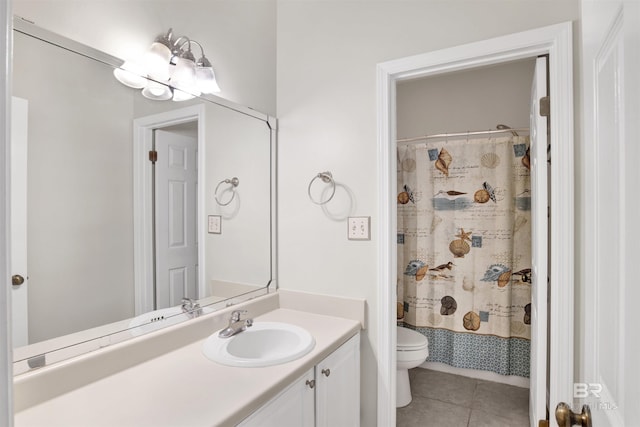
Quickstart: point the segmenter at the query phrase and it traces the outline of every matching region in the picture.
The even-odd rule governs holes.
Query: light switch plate
[[[221,221],[222,219],[220,215],[209,215],[208,218],[208,233],[217,234],[221,234]]]
[[[348,240],[371,240],[371,226],[370,228],[371,217],[367,216],[361,217],[348,217]]]

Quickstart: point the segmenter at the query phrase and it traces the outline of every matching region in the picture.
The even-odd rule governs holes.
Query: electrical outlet
[[[348,217],[348,240],[371,240],[370,231],[370,225],[371,217],[367,216],[368,217]]]
[[[221,234],[221,216],[219,215],[209,215],[208,218],[208,232],[210,233],[217,234]]]

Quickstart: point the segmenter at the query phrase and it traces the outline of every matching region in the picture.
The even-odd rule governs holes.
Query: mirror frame
[[[253,109],[213,95],[202,95],[197,98],[205,101],[257,119],[264,122],[268,128],[270,149],[270,231],[270,278],[264,287],[248,292],[208,305],[207,314],[278,290],[277,273],[277,208],[276,204],[277,174],[277,119]],[[67,343],[62,347],[55,346],[49,349],[38,351],[28,357],[13,361],[13,375],[18,375],[40,367],[45,366],[124,341],[139,337],[130,335],[128,328],[97,336],[88,340],[83,337],[75,343]],[[13,31],[32,37],[114,68],[120,67],[125,61],[108,54],[40,27],[18,16],[14,16],[9,39],[13,40]],[[7,79],[7,100],[11,94],[12,88],[10,75]],[[13,59],[13,49],[9,58],[9,73],[12,73]],[[6,159],[7,170],[6,175],[10,176],[10,161]],[[6,326],[11,330],[11,320],[10,315]],[[11,307],[10,289],[7,304]],[[10,135],[6,133],[5,137],[8,145]],[[10,111],[10,104],[5,101],[6,108]],[[10,256],[10,246],[4,248]],[[12,349],[12,343],[8,342],[8,348]],[[176,323],[169,323],[163,327],[174,325]],[[75,335],[71,333],[64,338]],[[193,319],[185,319],[182,323]],[[133,201],[135,206],[139,201]],[[200,217],[199,222],[205,221]]]

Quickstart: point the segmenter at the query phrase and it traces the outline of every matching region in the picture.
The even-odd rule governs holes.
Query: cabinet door
[[[352,338],[316,366],[316,427],[358,427],[360,423],[360,360],[359,345],[360,339],[359,334]]]
[[[314,427],[314,394],[315,388],[308,386],[307,381],[312,382],[314,379],[314,372],[311,368],[306,374],[289,386],[283,391],[240,423],[238,426],[247,427]]]

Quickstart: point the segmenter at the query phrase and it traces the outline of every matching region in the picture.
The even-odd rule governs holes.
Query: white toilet
[[[396,407],[403,407],[407,405],[411,402],[412,398],[409,379],[408,370],[416,367],[422,364],[428,356],[428,341],[426,337],[420,333],[410,329],[402,327],[397,327],[397,378]]]

